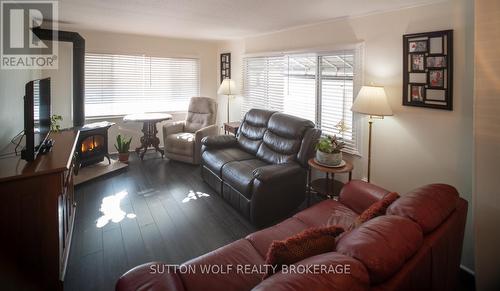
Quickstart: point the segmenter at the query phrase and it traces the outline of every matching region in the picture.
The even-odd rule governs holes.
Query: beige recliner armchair
[[[218,131],[216,124],[217,104],[214,99],[206,97],[192,97],[189,106],[187,116],[185,121],[171,123],[163,126],[163,134],[165,155],[170,159],[199,165],[200,161],[201,141],[203,137],[217,135]]]

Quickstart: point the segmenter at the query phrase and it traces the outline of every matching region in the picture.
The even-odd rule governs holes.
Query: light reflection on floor
[[[102,212],[102,216],[97,219],[96,224],[96,228],[102,228],[110,222],[118,223],[126,217],[129,219],[134,219],[137,215],[133,213],[127,213],[121,209],[121,203],[122,199],[128,195],[128,191],[122,191],[112,195],[108,196],[102,199],[100,210]]]
[[[201,192],[199,191],[195,192],[192,190],[190,190],[186,197],[182,200],[182,203],[186,203],[192,200],[196,200],[199,198],[205,197],[209,197],[210,195],[206,193]]]

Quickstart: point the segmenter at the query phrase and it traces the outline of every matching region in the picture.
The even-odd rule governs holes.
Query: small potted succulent
[[[321,164],[329,166],[337,166],[341,164],[342,160],[342,154],[341,150],[344,146],[346,144],[335,136],[328,136],[320,138],[316,146],[316,160]]]
[[[132,138],[133,137],[130,137],[127,142],[125,137],[123,137],[119,134],[116,139],[116,144],[114,145],[119,155],[119,161],[122,162],[127,163],[129,158],[129,151]]]

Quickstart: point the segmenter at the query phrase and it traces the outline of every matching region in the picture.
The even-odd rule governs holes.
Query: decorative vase
[[[316,152],[316,159],[319,163],[324,164],[330,166],[336,166],[341,164],[342,160],[342,152],[334,153],[325,153],[318,150]]]
[[[129,159],[129,152],[125,153],[119,153],[119,161],[125,163],[127,163]]]

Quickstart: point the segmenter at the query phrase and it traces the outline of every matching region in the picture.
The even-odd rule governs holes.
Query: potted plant
[[[335,136],[328,136],[320,138],[316,146],[316,160],[320,163],[329,166],[337,166],[341,164],[342,160],[342,154],[341,150],[344,146],[346,144]]]
[[[62,116],[54,114],[55,115],[51,115],[50,120],[51,118],[51,125],[50,127],[51,131],[57,132],[59,131],[61,127],[59,123],[59,122],[63,120]]]
[[[119,161],[124,162],[124,163],[128,162],[129,156],[129,151],[132,138],[133,137],[130,137],[127,142],[125,137],[123,137],[119,134],[116,139],[116,144],[114,145],[119,155]]]

